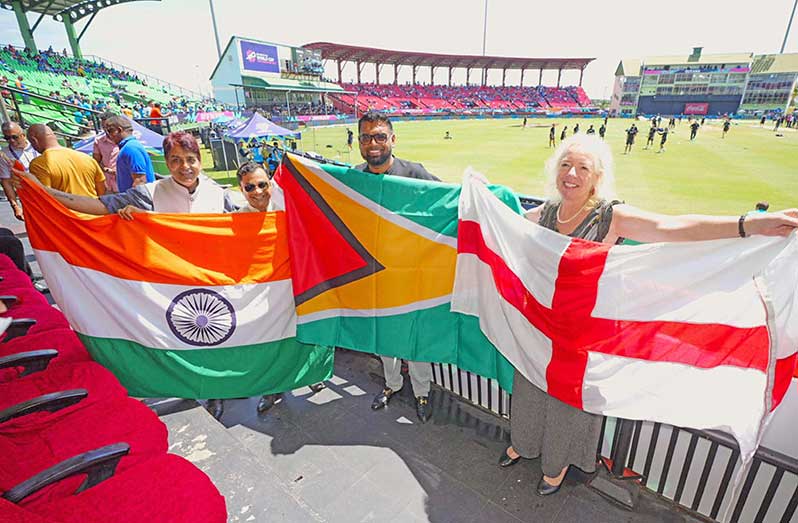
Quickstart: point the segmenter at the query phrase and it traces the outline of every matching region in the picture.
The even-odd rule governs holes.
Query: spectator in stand
[[[100,115],[100,123],[104,132],[95,139],[93,150],[93,157],[102,168],[106,177],[106,192],[118,192],[116,168],[117,158],[119,151],[119,146],[109,136],[107,125],[109,119],[115,116],[113,113],[107,112]]]
[[[109,117],[106,121],[106,131],[110,140],[117,144],[119,150],[116,162],[116,177],[119,192],[124,192],[133,187],[155,181],[154,169],[150,158],[144,147],[133,134],[132,122],[123,116],[116,115]]]
[[[33,147],[40,155],[32,160],[29,167],[30,173],[34,176],[44,185],[63,192],[95,198],[105,194],[105,176],[101,168],[93,158],[83,153],[61,146],[52,130],[44,124],[33,124],[28,131],[28,139]]]
[[[395,157],[392,152],[396,139],[390,119],[383,114],[369,111],[358,122],[360,151],[365,162],[355,167],[358,170],[377,175],[388,175],[435,181],[441,181],[428,172],[421,164],[407,161]],[[430,418],[432,410],[428,397],[432,378],[432,367],[430,363],[423,362],[407,361],[414,396],[416,396],[416,412],[420,421],[425,422]],[[377,410],[386,407],[393,395],[401,389],[404,381],[401,372],[401,359],[381,355],[385,379],[385,389],[374,397],[371,408]]]
[[[161,107],[159,103],[152,102],[149,116],[150,120],[150,128],[155,132],[159,134],[163,134],[162,123],[161,117],[162,117]]]
[[[4,122],[1,127],[3,136],[8,144],[2,151],[12,163],[18,160],[24,168],[28,169],[32,160],[40,155],[27,140],[21,127],[16,122]],[[16,219],[23,220],[23,210],[11,181],[10,164],[6,161],[0,161],[0,183],[12,209]]]

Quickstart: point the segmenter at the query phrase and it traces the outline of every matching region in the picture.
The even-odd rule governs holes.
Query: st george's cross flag
[[[116,215],[96,217],[77,214],[65,208],[38,186],[27,182],[20,192],[26,211],[26,228],[37,260],[54,299],[95,360],[111,370],[132,395],[148,397],[231,398],[285,391],[327,379],[332,373],[333,348],[301,344],[297,340],[285,212],[220,214],[139,214],[130,222]]]
[[[780,238],[754,237],[743,239],[639,245],[609,245],[574,239],[543,228],[506,209],[486,187],[479,175],[466,175],[460,201],[457,268],[451,310],[478,317],[482,331],[529,381],[555,398],[588,412],[629,419],[657,421],[677,426],[728,431],[738,440],[743,460],[752,457],[769,416],[783,398],[794,372],[798,337],[798,237]]]

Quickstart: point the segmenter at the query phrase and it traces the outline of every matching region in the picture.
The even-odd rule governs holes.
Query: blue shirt
[[[154,171],[151,160],[144,147],[134,136],[129,136],[121,141],[118,145],[119,149],[116,166],[117,172],[117,180],[119,192],[123,192],[132,187],[133,181],[132,173],[142,174],[146,174],[146,182],[151,182],[155,181]]]

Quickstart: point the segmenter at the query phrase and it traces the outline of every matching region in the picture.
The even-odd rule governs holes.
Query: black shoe
[[[309,386],[310,390],[314,393],[317,393],[326,388],[326,386],[324,382],[318,382],[320,383],[313,384]]]
[[[542,496],[546,496],[554,494],[559,491],[562,484],[555,486],[550,484],[541,478],[537,486],[536,491],[538,495]]]
[[[258,403],[257,408],[257,413],[261,414],[265,413],[275,405],[280,396],[279,394],[266,394],[261,397]]]
[[[219,399],[209,399],[205,407],[208,412],[218,421],[222,416],[224,411],[224,407],[223,400]]]
[[[430,404],[427,396],[420,396],[416,398],[416,406],[417,416],[422,423],[426,423],[430,419],[432,412],[432,408]]]
[[[375,396],[371,405],[372,410],[378,410],[383,408],[387,406],[394,392],[392,389],[386,387],[383,391],[379,393]]]
[[[520,455],[516,458],[511,458],[508,453],[506,449],[505,450],[500,457],[498,463],[500,467],[509,467],[518,463],[521,459]]]

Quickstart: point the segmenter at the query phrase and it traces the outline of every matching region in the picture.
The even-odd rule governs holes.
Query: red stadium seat
[[[12,419],[0,425],[0,491],[5,491],[40,472],[76,455],[111,444],[123,442],[130,445],[130,453],[121,460],[117,470],[121,472],[154,457],[165,454],[167,450],[167,430],[156,414],[140,402],[130,398],[119,398],[92,403],[73,410],[67,415],[55,418],[49,413],[42,412]],[[24,501],[31,503],[61,498],[75,491],[82,481],[82,477],[77,476],[46,488]]]
[[[41,332],[57,329],[69,328],[70,326],[68,321],[60,311],[50,305],[30,304],[26,304],[20,303],[9,308],[7,312],[0,315],[0,317],[23,318],[31,318],[36,320],[36,324],[30,329],[29,334],[35,334]]]
[[[0,523],[12,522],[23,523],[109,523],[223,523],[227,521],[225,500],[207,476],[185,459],[171,454],[165,454],[123,471],[118,470],[114,476],[78,494],[50,500],[23,501],[22,507],[0,500]]]
[[[0,357],[27,351],[46,349],[55,349],[60,353],[51,364],[66,363],[91,360],[87,350],[74,331],[69,328],[60,328],[47,331],[29,334],[6,341],[0,338]]]
[[[20,403],[45,394],[74,389],[84,389],[88,391],[88,397],[73,407],[59,411],[50,416],[62,416],[71,408],[77,409],[100,400],[107,400],[127,397],[127,392],[111,372],[95,362],[84,362],[72,364],[55,365],[44,370],[0,384],[0,411]]]

